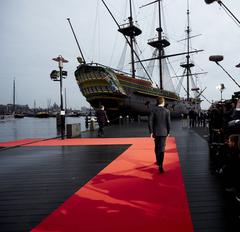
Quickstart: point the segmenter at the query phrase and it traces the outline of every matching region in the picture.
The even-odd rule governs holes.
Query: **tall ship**
[[[161,6],[161,0],[154,1],[143,6],[144,7],[153,4],[158,4],[158,28],[156,28],[157,33],[156,37],[148,41],[148,45],[153,48],[153,54],[151,58],[143,60],[140,59],[138,54],[135,49],[136,37],[143,33],[133,20],[132,11],[132,0],[129,0],[130,15],[126,24],[119,25],[113,15],[104,1],[101,0],[118,26],[118,31],[123,35],[126,40],[126,44],[130,47],[131,65],[131,70],[130,74],[98,63],[87,63],[77,42],[81,55],[78,59],[80,64],[75,72],[76,81],[83,95],[94,109],[98,109],[100,105],[104,105],[110,119],[111,120],[117,119],[119,116],[126,117],[130,117],[135,119],[139,116],[148,115],[152,107],[156,105],[156,97],[161,96],[165,97],[167,108],[170,110],[172,117],[178,117],[182,114],[188,112],[190,106],[197,109],[200,105],[199,96],[195,99],[191,99],[188,94],[186,99],[183,101],[176,92],[170,76],[166,79],[164,72],[166,64],[164,62],[167,57],[182,55],[187,54],[188,57],[191,52],[189,50],[185,52],[177,54],[166,55],[164,49],[171,44],[163,33],[162,25]],[[155,83],[152,79],[153,72],[150,66],[146,67],[142,64],[146,62],[152,63],[152,62],[158,62],[158,74],[159,83]],[[145,73],[143,77],[136,75],[136,65],[140,65]],[[189,77],[191,65],[188,58],[185,68]],[[68,19],[76,40],[77,41],[74,31],[71,24],[70,20]],[[190,105],[187,103],[185,102],[191,102]]]

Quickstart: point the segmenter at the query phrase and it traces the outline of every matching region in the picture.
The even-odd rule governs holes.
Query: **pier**
[[[153,139],[149,137],[148,127],[146,122],[125,123],[121,125],[114,125],[104,128],[105,138],[97,138],[97,131],[82,133],[82,138],[66,139],[29,139],[0,143],[0,231],[32,231],[36,232],[51,231],[112,231],[139,231],[194,232],[232,232],[239,231],[239,221],[235,220],[228,198],[228,193],[224,192],[219,178],[211,173],[211,162],[208,149],[207,137],[208,133],[205,127],[195,129],[184,127],[181,121],[172,121],[171,136],[168,138],[165,157],[165,173],[160,174],[155,164]]]

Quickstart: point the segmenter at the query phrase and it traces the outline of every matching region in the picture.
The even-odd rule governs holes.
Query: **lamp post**
[[[221,66],[219,62],[223,60],[224,57],[221,55],[213,55],[215,56],[210,56],[209,59],[210,61],[214,62],[219,66],[221,67],[223,71],[227,74],[236,85],[240,88],[240,86],[232,76]]]
[[[208,4],[214,3],[212,2],[217,2],[223,9],[227,11],[227,13],[231,16],[234,21],[234,22],[238,24],[238,26],[240,25],[240,21],[239,20],[230,10],[221,0],[206,0],[204,1]]]
[[[63,99],[62,82],[62,78],[65,76],[67,76],[67,72],[65,71],[63,71],[63,63],[67,63],[68,61],[64,59],[60,54],[57,58],[53,58],[54,61],[58,62],[59,72],[55,70],[52,71],[50,75],[51,79],[55,81],[59,81],[60,83],[60,99],[61,109],[60,113],[61,131],[61,139],[64,139],[65,123],[65,112],[63,106]]]
[[[221,95],[221,100],[220,98],[221,102],[223,100],[222,95],[222,93],[225,88],[224,84],[222,82],[220,85],[216,86],[216,90],[217,88],[219,90]]]

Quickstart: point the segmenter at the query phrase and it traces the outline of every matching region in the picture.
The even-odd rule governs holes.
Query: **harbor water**
[[[52,138],[60,135],[58,131],[57,130],[56,122],[56,118],[41,118],[27,117],[23,117],[25,118],[17,119],[1,120],[0,123],[0,142],[11,141],[28,138]],[[85,121],[85,117],[66,117],[65,122],[66,126],[67,124],[80,123],[81,125],[81,131],[85,131],[86,130]]]

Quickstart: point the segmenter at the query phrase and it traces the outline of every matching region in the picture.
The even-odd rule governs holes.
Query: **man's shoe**
[[[162,166],[159,166],[159,171],[160,173],[164,173],[164,170]]]

